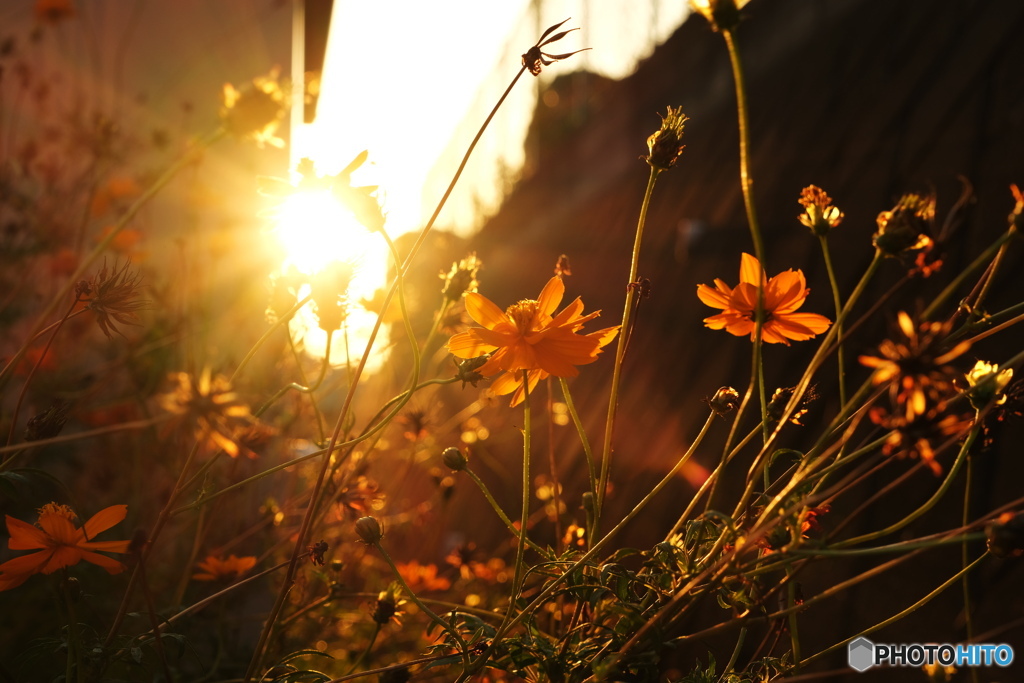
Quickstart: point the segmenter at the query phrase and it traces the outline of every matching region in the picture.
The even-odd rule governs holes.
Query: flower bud
[[[738,392],[734,388],[725,386],[719,389],[709,402],[711,409],[718,415],[723,416],[737,407],[740,402],[740,397]]]
[[[377,519],[371,516],[365,516],[358,519],[355,523],[355,527],[357,534],[363,542],[369,545],[377,545],[383,537],[383,533],[380,524]]]
[[[649,152],[645,159],[650,166],[660,171],[668,169],[675,165],[685,146],[681,144],[681,140],[685,123],[688,119],[683,113],[681,108],[667,107],[667,114],[663,117],[660,129],[650,136],[647,141]]]
[[[832,200],[824,190],[812,184],[802,190],[799,202],[805,208],[805,212],[798,217],[802,224],[810,228],[816,236],[825,236],[833,228],[839,225],[844,218],[844,214],[836,206],[832,205]]]
[[[1006,397],[1003,391],[1012,379],[1013,373],[1012,367],[1000,370],[998,365],[979,360],[966,376],[966,386],[962,390],[972,405],[977,410],[982,410],[991,404],[1000,405],[1006,401]]]
[[[468,461],[465,455],[456,447],[450,447],[443,450],[441,457],[444,464],[450,469],[457,472],[462,471],[468,466]]]

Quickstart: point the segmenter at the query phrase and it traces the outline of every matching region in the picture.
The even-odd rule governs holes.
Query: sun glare
[[[369,233],[339,200],[327,190],[307,191],[300,190],[286,198],[277,211],[275,232],[283,254],[282,273],[292,268],[311,277],[333,262],[343,262],[352,265],[354,274],[347,292],[348,312],[342,334],[335,333],[329,360],[333,366],[345,365],[349,359],[356,361],[363,353],[376,316],[363,308],[359,301],[372,299],[376,291],[386,285],[388,258],[387,246],[381,236]],[[319,326],[312,304],[308,304],[293,318],[290,328],[297,339],[302,339],[306,353],[315,358],[323,358],[326,352],[327,335]],[[382,365],[384,354],[375,352],[368,361],[366,372]],[[382,327],[374,344],[377,349],[387,348],[387,329]],[[299,299],[309,294],[309,286],[305,285],[298,293]]]

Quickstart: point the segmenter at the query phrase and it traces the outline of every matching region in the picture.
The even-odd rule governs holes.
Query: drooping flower
[[[74,565],[83,560],[98,565],[113,575],[124,571],[124,564],[98,552],[128,553],[130,541],[92,541],[96,535],[114,526],[126,517],[127,505],[113,505],[93,515],[80,529],[73,524],[77,516],[68,506],[55,503],[49,503],[40,508],[37,526],[6,515],[6,524],[10,538],[7,545],[14,550],[36,550],[37,552],[15,558],[0,565],[0,591],[17,587],[35,573],[50,574],[57,570]]]
[[[193,575],[193,579],[204,581],[233,581],[252,569],[256,563],[256,558],[252,556],[239,557],[233,554],[225,559],[212,555],[208,556],[204,561],[198,563],[196,568],[203,570]]]
[[[527,371],[531,392],[540,380],[549,376],[573,377],[578,374],[577,366],[594,362],[603,347],[613,340],[618,331],[617,326],[586,334],[579,333],[584,324],[598,316],[600,311],[582,315],[584,305],[579,297],[560,312],[554,314],[564,295],[564,282],[557,276],[550,279],[536,300],[522,300],[503,311],[486,297],[474,292],[466,293],[465,300],[467,312],[481,326],[455,335],[448,342],[448,348],[455,357],[470,359],[490,353],[490,358],[475,371],[485,377],[504,372],[491,386],[491,392],[500,395],[514,392],[512,406],[519,404],[524,396],[522,372]]]
[[[755,313],[758,301],[758,281],[762,283],[764,287],[762,338],[764,342],[789,344],[789,340],[800,341],[809,339],[825,331],[832,323],[820,314],[796,312],[804,302],[810,290],[806,286],[806,280],[801,270],[788,270],[766,280],[766,275],[758,260],[745,252],[741,257],[740,282],[734,289],[718,278],[713,286],[698,285],[697,294],[701,301],[712,308],[723,309],[722,313],[703,319],[707,327],[718,330],[723,329],[736,336],[750,335],[752,340],[755,332]]]
[[[896,257],[908,252],[927,248],[933,243],[929,235],[935,216],[935,197],[931,195],[922,195],[910,193],[902,196],[892,210],[880,212],[876,220],[878,229],[873,238],[873,245],[888,257]]]

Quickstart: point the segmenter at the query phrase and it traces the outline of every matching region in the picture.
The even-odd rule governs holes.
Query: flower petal
[[[719,287],[713,288],[707,285],[702,284],[697,286],[697,293],[698,297],[704,304],[714,308],[725,309],[729,307],[729,299],[732,293],[732,289]],[[716,284],[721,281],[716,281]]]
[[[451,337],[448,343],[448,349],[454,356],[465,359],[478,357],[495,350],[497,346],[483,342],[477,334],[482,328],[475,328],[465,332],[459,333]]]
[[[109,529],[125,519],[127,512],[127,506],[122,504],[108,507],[98,512],[89,519],[85,524],[83,528],[87,539],[91,539],[100,533]]]
[[[10,516],[6,516],[6,523],[10,538],[8,542],[8,547],[17,550],[37,549],[50,547],[50,539],[42,530],[35,526]]]
[[[551,316],[560,303],[564,295],[565,288],[562,280],[559,276],[554,276],[547,282],[538,298],[538,310],[548,316]]]
[[[0,565],[0,573],[13,575],[24,574],[28,575],[37,573],[47,564],[53,552],[50,548],[26,555],[14,558]]]
[[[493,328],[502,322],[511,323],[503,311],[496,305],[485,297],[475,292],[470,292],[465,295],[464,303],[466,310],[472,319],[482,326],[488,329]]]
[[[122,563],[112,558],[96,553],[87,551],[83,551],[80,558],[105,569],[109,574],[116,574],[124,571],[125,567]]]
[[[747,283],[752,285],[756,288],[759,284],[763,284],[765,280],[765,275],[764,270],[757,258],[744,252],[741,257],[740,278],[740,283]]]

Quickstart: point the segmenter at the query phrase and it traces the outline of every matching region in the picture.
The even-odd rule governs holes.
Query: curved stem
[[[498,503],[489,489],[476,473],[467,467],[464,471],[477,486],[483,494],[488,502],[511,533],[518,539],[523,535],[504,511]],[[534,550],[542,555],[547,556],[547,553],[538,545],[527,537],[525,542]]]
[[[598,474],[588,437],[577,412],[567,383],[564,378],[559,377],[559,381],[562,392],[567,408],[581,441],[582,446],[587,462],[590,481],[590,490],[596,496],[598,481]]]

